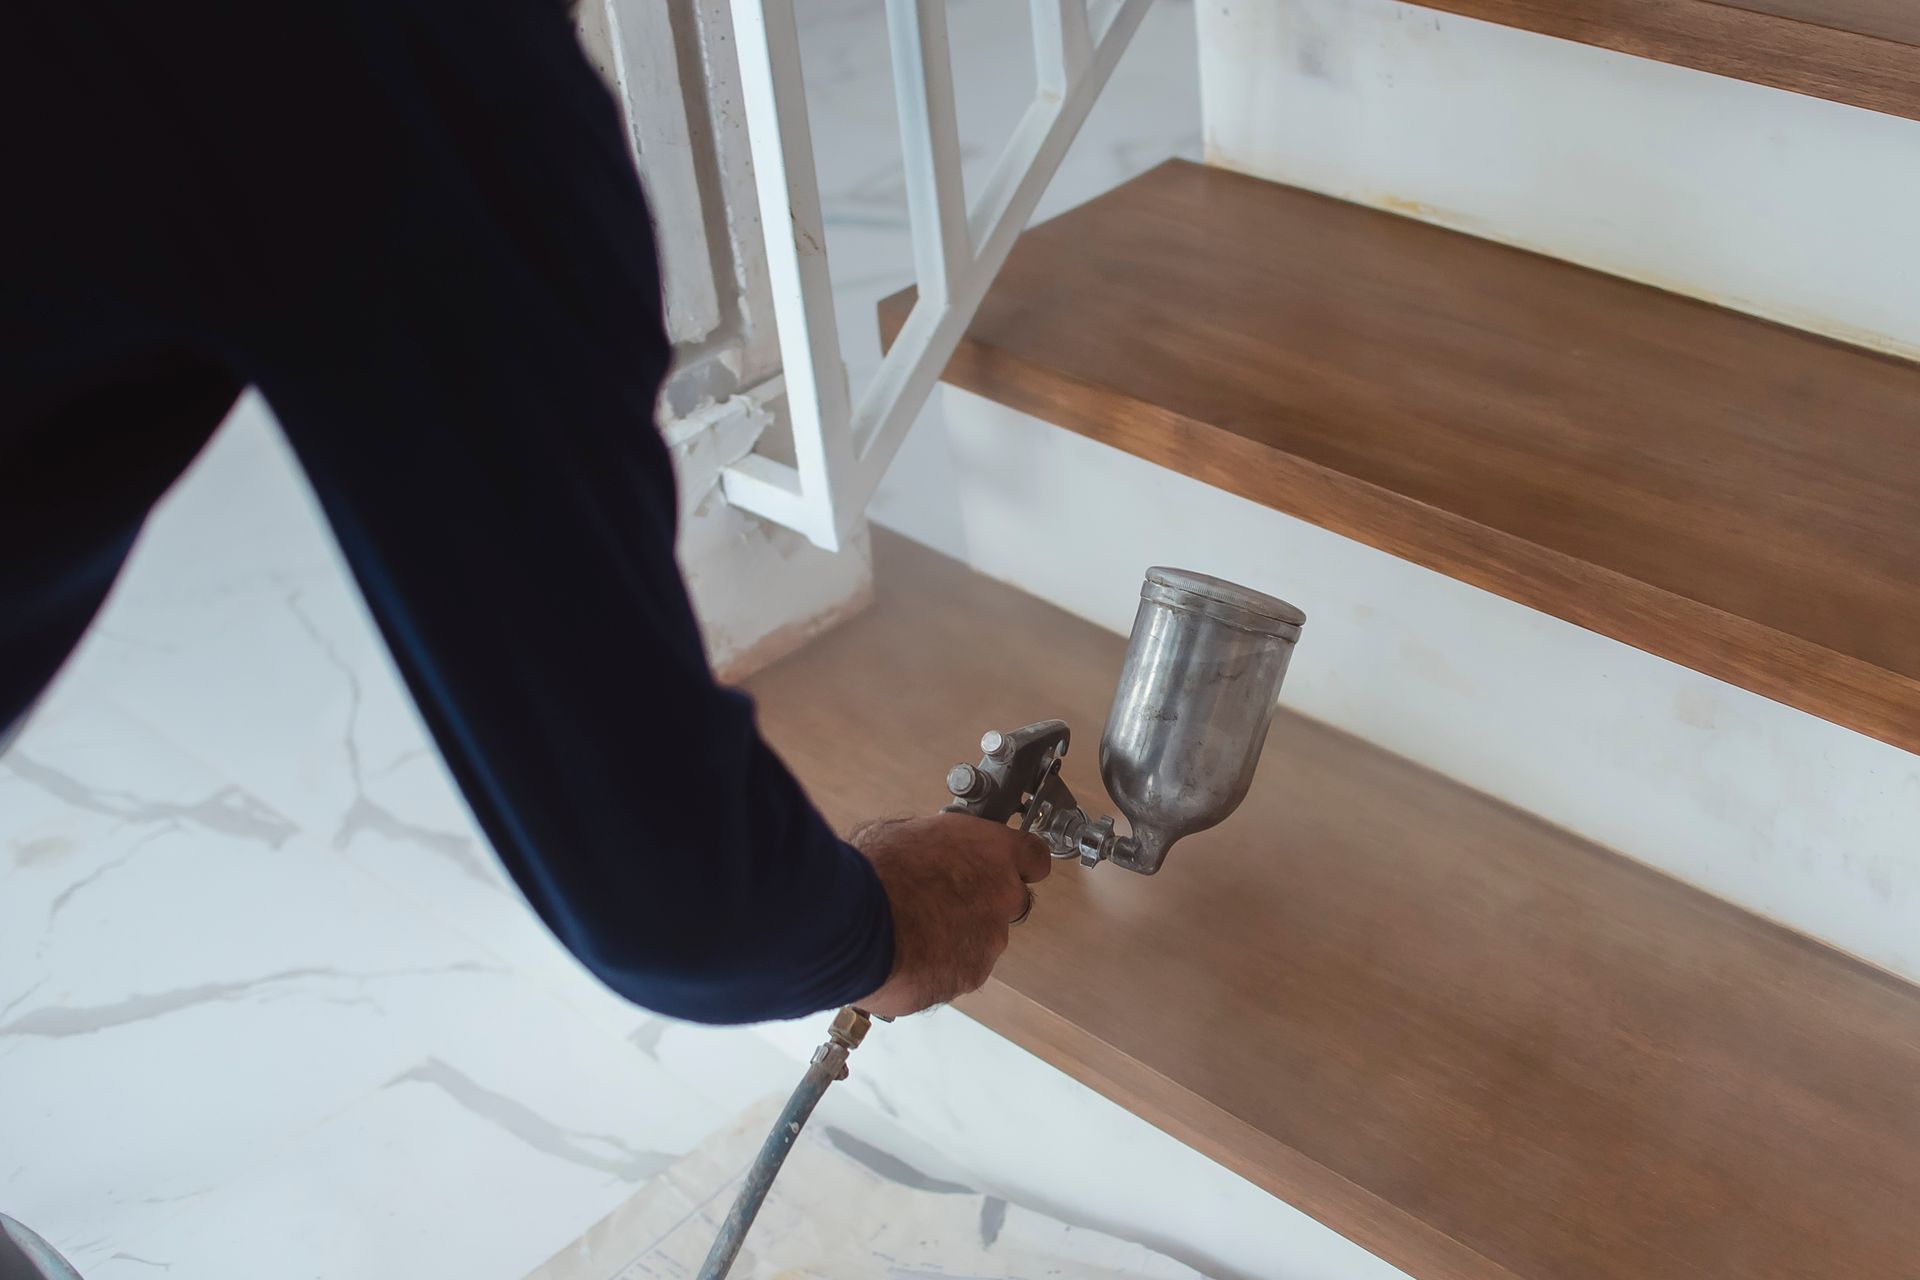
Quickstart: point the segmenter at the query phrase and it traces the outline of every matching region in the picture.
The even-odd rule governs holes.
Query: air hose
[[[776,1177],[810,1115],[833,1082],[847,1078],[847,1057],[862,1041],[871,1025],[870,1014],[848,1005],[838,1012],[829,1030],[829,1039],[816,1050],[806,1073],[786,1103],[753,1162],[700,1271],[698,1280],[725,1280]]]

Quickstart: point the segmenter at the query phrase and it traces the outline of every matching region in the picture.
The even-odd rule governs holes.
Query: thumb
[[[1047,842],[1031,832],[1013,832],[1016,838],[1015,849],[1015,867],[1022,881],[1029,884],[1043,880],[1050,874],[1053,861]]]

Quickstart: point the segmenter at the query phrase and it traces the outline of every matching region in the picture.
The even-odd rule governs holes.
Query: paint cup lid
[[[1302,611],[1286,601],[1216,577],[1169,567],[1153,567],[1147,571],[1141,593],[1141,599],[1209,617],[1243,629],[1295,640],[1306,619]]]

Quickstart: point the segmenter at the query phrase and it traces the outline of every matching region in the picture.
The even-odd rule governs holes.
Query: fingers
[[[939,1002],[925,998],[915,988],[891,979],[886,985],[857,1002],[858,1007],[875,1016],[887,1019],[896,1019],[920,1012]]]
[[[1029,882],[1043,879],[1052,867],[1045,842],[1038,837],[965,815],[946,814],[868,824],[850,837],[878,872],[893,912],[896,961],[886,983],[861,1003],[871,1012],[897,1016],[941,1003],[982,986],[1009,945],[1011,925],[1033,909]]]
[[[1030,833],[1016,833],[1015,854],[1016,869],[1022,882],[1029,884],[1036,883],[1046,878],[1051,872],[1053,859],[1044,840]]]
[[[1052,859],[1045,841],[1038,836],[962,815],[950,815],[959,825],[953,829],[963,836],[979,858],[976,874],[980,879],[978,890],[992,905],[995,920],[1009,922],[1025,919],[1033,904],[1030,884],[1043,879],[1051,872]]]
[[[1003,875],[996,882],[993,893],[995,919],[1010,924],[1018,917],[1023,918],[1027,911],[1030,891],[1024,882],[1008,878]]]

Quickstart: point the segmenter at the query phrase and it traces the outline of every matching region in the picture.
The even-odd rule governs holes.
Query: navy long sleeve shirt
[[[189,462],[246,384],[260,387],[289,436],[411,692],[487,836],[541,918],[596,975],[640,1005],[685,1018],[729,1023],[802,1014],[865,996],[887,977],[894,947],[887,899],[866,859],[835,836],[758,734],[748,700],[715,684],[674,559],[675,501],[670,459],[652,421],[668,359],[649,221],[617,115],[556,0],[330,0],[326,3],[112,0],[84,5],[31,1],[15,7],[0,54],[0,104],[13,135],[0,247],[0,745],[77,641],[112,583],[149,509]]]

